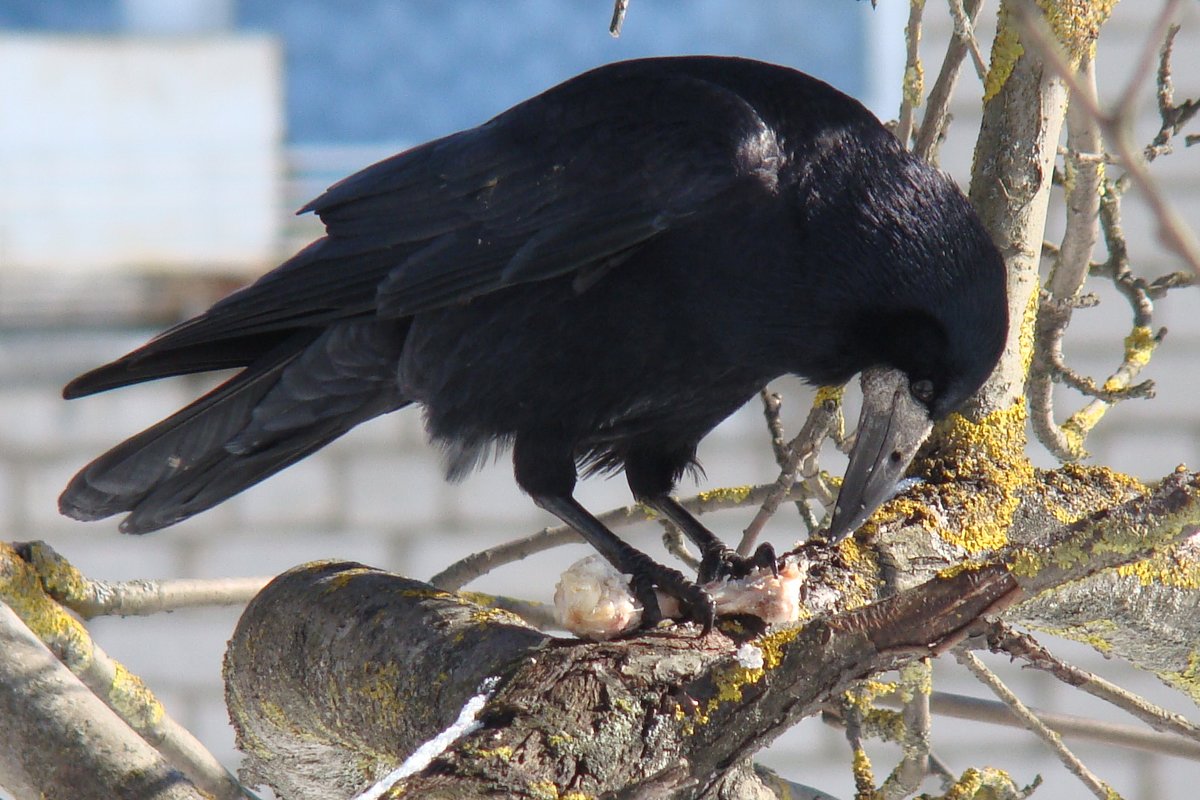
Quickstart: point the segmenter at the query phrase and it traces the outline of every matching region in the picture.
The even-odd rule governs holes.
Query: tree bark
[[[0,718],[5,721],[5,732],[0,738],[0,784],[19,798],[74,798],[78,800],[111,800],[118,797],[133,800],[201,800],[204,795],[73,675],[40,641],[6,603],[0,601]]]
[[[966,636],[983,616],[1113,567],[1135,562],[1192,535],[1200,524],[1200,479],[1179,473],[1154,490],[1077,520],[1045,525],[1046,507],[1035,493],[1024,500],[1016,529],[1029,537],[963,569],[960,554],[950,551],[924,559],[924,580],[904,587],[883,578],[881,557],[811,542],[797,551],[809,580],[802,592],[816,618],[763,633],[747,620],[728,622],[708,637],[697,637],[691,628],[652,632],[605,644],[554,639],[524,626],[519,620],[414,581],[353,564],[325,563],[298,568],[277,579],[252,602],[231,640],[225,668],[230,713],[249,761],[242,774],[248,782],[267,782],[284,799],[348,796],[369,786],[449,725],[489,676],[501,679],[479,718],[481,725],[400,785],[409,796],[455,798],[599,796],[689,798],[748,796],[728,793],[728,782],[753,780],[745,765],[754,752],[803,717],[815,713],[854,680],[942,650]],[[886,539],[899,541],[930,532],[898,518]],[[743,644],[762,657],[761,667],[736,655]],[[866,575],[874,575],[868,605],[859,604]],[[1010,621],[1024,621],[1023,603],[1005,614]],[[1174,667],[1184,672],[1188,658],[1176,653]],[[946,508],[950,525],[959,512]]]

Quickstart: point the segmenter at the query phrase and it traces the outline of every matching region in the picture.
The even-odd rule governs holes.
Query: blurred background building
[[[373,421],[317,455],[222,506],[159,535],[138,539],[118,535],[115,520],[87,525],[58,517],[55,497],[72,473],[100,451],[180,407],[211,383],[187,377],[65,404],[57,392],[70,377],[126,351],[271,266],[320,233],[317,221],[290,213],[335,180],[404,147],[472,125],[582,70],[614,60],[660,54],[729,53],[788,64],[826,79],[889,119],[898,105],[907,3],[812,0],[700,1],[634,0],[621,38],[608,36],[609,0],[343,0],[0,0],[0,538],[46,539],[92,577],[113,579],[274,574],[311,558],[344,557],[425,579],[455,558],[552,523],[515,489],[507,463],[496,464],[458,486],[444,484],[436,452],[425,446],[417,411]],[[221,697],[219,661],[237,612],[195,611],[91,624],[100,644],[148,681],[172,713],[232,766],[237,760]],[[1089,443],[1097,460],[1146,477],[1161,475],[1200,452],[1197,296],[1169,297],[1156,321],[1172,331],[1148,372],[1159,384],[1159,399],[1117,408]],[[1082,792],[1026,733],[938,721],[933,747],[955,770],[989,759],[1025,782],[1042,772],[1046,797],[1081,797]],[[785,774],[844,796],[853,794],[846,749],[837,732],[812,719],[775,743],[762,759]],[[722,426],[701,448],[710,487],[773,480],[773,461],[758,411],[751,406]],[[1200,778],[1195,762],[1084,746],[1079,750],[1127,797],[1177,796]],[[1118,297],[1106,292],[1103,309],[1080,314],[1067,343],[1077,367],[1100,377],[1118,362],[1128,316]],[[1157,3],[1121,3],[1100,44],[1100,76],[1108,97],[1120,91]],[[485,578],[479,589],[548,599],[558,570],[587,551],[581,545],[537,557]],[[968,67],[961,81],[943,164],[965,185],[979,113],[979,82]],[[1184,150],[1156,171],[1185,219],[1200,220],[1200,152]],[[1143,206],[1126,203],[1126,226],[1138,272],[1152,276],[1176,268],[1160,247]],[[1200,94],[1200,18],[1192,5],[1175,52],[1178,96]],[[1015,676],[1030,703],[1085,713],[1110,714],[1034,676]],[[952,30],[943,6],[929,3],[923,52],[932,78]],[[629,503],[623,480],[586,482],[580,498],[595,510]],[[1109,674],[1194,718],[1197,709],[1128,669]],[[806,388],[784,381],[786,422],[796,430],[810,401]],[[1148,142],[1158,127],[1150,83],[1146,83],[1137,138]],[[983,694],[961,672],[942,664],[942,688]],[[802,536],[798,520],[780,513],[772,528],[776,543]],[[727,512],[711,522],[731,539],[748,520],[747,512]],[[653,547],[657,529],[647,524],[627,533]],[[1104,672],[1092,653],[1074,647],[1069,652]]]

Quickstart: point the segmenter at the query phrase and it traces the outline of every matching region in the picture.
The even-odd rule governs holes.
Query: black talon
[[[779,569],[778,558],[773,546],[769,543],[763,543],[756,550],[747,563],[751,570],[758,569],[769,568],[775,578],[779,576]]]
[[[653,603],[647,603],[638,593],[641,585],[656,586],[662,591],[679,599],[684,620],[699,623],[703,628],[702,635],[710,631],[715,621],[715,602],[698,584],[688,579],[679,571],[655,562],[639,552],[638,557],[632,565],[634,578],[633,588],[644,609],[641,628],[652,628],[662,617],[652,587],[650,593]],[[648,613],[652,607],[654,614]]]
[[[631,576],[630,588],[643,610],[639,627],[645,629],[656,627],[663,618],[655,590],[655,581],[650,569],[644,564],[637,564],[628,572]]]
[[[773,546],[768,543],[761,544],[752,556],[747,558],[718,543],[705,549],[699,572],[699,583],[705,583],[723,578],[736,579],[744,578],[756,570],[769,568],[774,576],[778,576],[778,564]]]

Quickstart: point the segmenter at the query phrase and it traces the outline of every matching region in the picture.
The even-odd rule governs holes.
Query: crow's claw
[[[658,563],[639,552],[632,563],[627,565],[628,572],[632,575],[631,588],[643,608],[641,628],[653,628],[663,617],[655,593],[655,588],[676,598],[680,604],[684,620],[699,623],[702,627],[702,635],[710,632],[715,622],[716,609],[714,601],[703,588],[676,570]]]
[[[769,568],[774,576],[778,576],[778,562],[773,546],[765,542],[757,548],[753,555],[747,558],[722,545],[708,550],[704,553],[699,572],[699,583],[705,583],[723,578],[732,579],[742,579],[755,570]]]

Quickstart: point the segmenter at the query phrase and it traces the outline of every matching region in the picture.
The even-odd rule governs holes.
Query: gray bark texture
[[[1200,482],[1180,472],[1151,491],[1072,522],[1046,523],[1043,498],[1025,498],[1013,530],[1029,540],[1008,545],[964,570],[960,553],[930,546],[925,528],[900,519],[879,536],[894,545],[857,554],[812,542],[797,551],[808,579],[802,594],[815,616],[808,622],[764,630],[745,619],[730,620],[705,638],[689,627],[649,632],[616,642],[593,643],[549,638],[512,617],[418,582],[350,563],[326,562],[300,567],[276,579],[249,605],[230,643],[225,666],[228,702],[241,747],[250,756],[242,775],[251,784],[267,783],[284,799],[348,796],[367,788],[449,725],[489,676],[500,680],[478,719],[482,724],[397,787],[404,795],[437,798],[643,797],[704,798],[771,796],[746,766],[753,753],[795,722],[818,711],[853,681],[932,654],[987,628],[985,616],[1023,622],[1028,600],[1114,567],[1136,562],[1193,534],[1200,525]],[[906,543],[925,552],[920,569],[903,569],[906,581],[893,580]],[[734,653],[746,642],[763,654],[763,667],[743,666]],[[1187,665],[1186,647],[1168,658],[1181,673]],[[945,509],[949,524],[962,513]]]
[[[140,800],[199,800],[205,796],[127,725],[56,658],[6,603],[0,601],[0,715],[6,729],[0,737],[0,784],[19,798],[73,798],[77,800],[110,800],[114,798],[136,798]]]
[[[581,792],[581,796],[744,797],[752,779],[744,764],[754,751],[858,677],[889,668],[957,638],[982,613],[1013,594],[1017,584],[1004,570],[966,572],[869,607],[767,634],[751,635],[743,624],[699,638],[693,628],[652,632],[619,642],[593,643],[549,638],[510,617],[405,578],[347,563],[324,563],[297,568],[271,583],[248,608],[233,637],[226,658],[227,697],[241,747],[251,758],[242,775],[248,782],[267,782],[285,798],[345,796],[365,788],[450,724],[486,677],[499,677],[501,685],[481,714],[482,728],[456,742],[442,757],[402,785],[409,796],[457,798],[494,797],[535,798]],[[734,655],[740,641],[752,641],[764,656],[764,668],[741,667]]]

